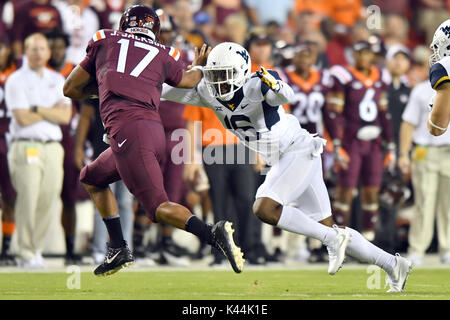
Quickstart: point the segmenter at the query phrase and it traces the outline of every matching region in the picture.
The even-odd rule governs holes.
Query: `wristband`
[[[38,106],[35,105],[31,107],[31,111],[34,113],[38,113]]]

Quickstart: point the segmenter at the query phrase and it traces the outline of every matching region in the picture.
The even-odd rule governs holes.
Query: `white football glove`
[[[272,90],[278,93],[281,88],[281,82],[278,80],[268,72],[265,68],[261,66],[261,71],[258,71],[256,72],[258,76],[261,80],[264,83]]]

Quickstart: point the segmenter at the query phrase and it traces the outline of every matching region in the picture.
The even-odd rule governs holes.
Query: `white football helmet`
[[[223,42],[214,47],[208,56],[206,65],[203,69],[205,82],[210,93],[214,97],[224,101],[228,101],[233,98],[234,93],[241,88],[251,75],[251,61],[250,56],[246,49],[236,43],[230,42]]]
[[[450,19],[448,19],[442,23],[441,23],[435,32],[430,47],[433,51],[433,53],[430,57],[430,65],[434,64],[443,58],[443,57],[450,56]]]

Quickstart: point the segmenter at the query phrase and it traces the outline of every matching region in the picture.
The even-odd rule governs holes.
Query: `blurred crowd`
[[[425,137],[428,132],[419,130],[426,111],[420,110],[433,94],[428,81],[430,45],[436,27],[450,16],[450,0],[400,0],[396,1],[328,0],[141,0],[0,0],[0,104],[0,152],[5,158],[15,134],[9,131],[10,118],[15,116],[5,100],[5,85],[9,76],[32,61],[36,41],[24,41],[37,33],[45,35],[50,51],[45,65],[65,78],[84,57],[88,42],[99,29],[117,29],[121,14],[129,5],[142,4],[158,8],[161,21],[161,43],[179,48],[187,66],[193,58],[193,49],[205,43],[212,46],[224,41],[238,42],[249,51],[253,73],[262,66],[274,70],[304,91],[313,90],[315,71],[325,75],[335,66],[358,66],[355,44],[368,44],[366,49],[374,53],[369,62],[389,78],[385,91],[394,141],[393,149],[383,148],[383,161],[390,157],[376,192],[360,192],[365,176],[360,176],[356,188],[343,200],[336,161],[338,146],[333,144],[327,128],[326,90],[317,90],[321,95],[310,115],[301,95],[284,109],[297,116],[303,127],[328,138],[329,142],[323,157],[324,175],[337,220],[363,232],[366,237],[391,253],[407,251],[413,262],[420,265],[426,252],[440,252],[441,262],[450,264],[450,204],[437,196],[449,192],[450,165],[439,168],[430,162],[448,157],[449,138],[436,142]],[[256,190],[264,179],[264,162],[238,164],[203,164],[200,176],[191,177],[192,165],[167,163],[164,172],[169,200],[188,206],[206,221],[232,220],[237,228],[236,242],[242,247],[248,263],[260,265],[270,262],[283,262],[288,258],[312,262],[326,261],[326,252],[320,243],[299,237],[292,241],[279,229],[261,225],[251,211]],[[107,233],[97,212],[92,239],[80,252],[75,252],[76,203],[89,198],[78,181],[79,170],[108,147],[103,141],[103,128],[98,109],[98,100],[72,101],[71,121],[58,121],[62,136],[54,139],[64,147],[64,179],[56,189],[62,202],[61,220],[65,235],[65,264],[83,264],[83,258],[90,254],[97,264],[104,258]],[[118,182],[112,187],[118,201],[125,239],[132,246],[136,258],[151,264],[188,265],[189,261],[209,257],[209,249],[201,246],[195,252],[173,239],[173,229],[164,225],[153,225],[122,183]],[[25,242],[18,239],[19,247],[34,239],[32,228],[17,225],[25,224],[20,207],[18,175],[12,172],[9,177],[2,172],[0,176],[4,185],[10,179],[11,185],[2,187],[2,248],[0,265],[17,265],[10,247],[12,235],[20,229],[18,237],[28,237]],[[213,128],[226,132],[211,110],[162,101],[160,113],[166,132],[169,155],[179,141],[174,141],[172,134],[176,129],[186,128],[193,133],[196,121],[202,121],[202,131]],[[221,142],[204,140],[196,147],[200,149],[210,145],[223,150],[237,148],[237,139],[231,138]],[[35,258],[22,268],[44,268],[43,246],[36,245],[34,249]],[[224,263],[220,253],[213,252],[212,266]],[[27,214],[27,219],[36,219],[36,229],[42,218],[37,211],[35,215]],[[145,234],[156,228],[156,239],[150,239]],[[27,159],[32,163],[33,149],[27,148]],[[315,126],[306,125],[316,113]],[[40,238],[45,237],[45,226],[40,226]],[[50,204],[41,210],[50,212],[55,205]],[[9,164],[3,159],[0,163],[3,169]]]

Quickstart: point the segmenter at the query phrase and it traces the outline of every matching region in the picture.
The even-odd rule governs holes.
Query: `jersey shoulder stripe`
[[[92,40],[95,42],[106,38],[104,30],[99,30],[93,35]]]
[[[178,61],[181,55],[180,51],[177,49],[173,47],[170,47],[169,54],[175,61]]]
[[[450,66],[450,57],[445,57],[447,58],[442,59],[437,63],[432,66],[430,70],[430,82],[431,86],[433,89],[437,89],[440,85],[446,82],[450,82],[450,72],[449,74]]]
[[[353,78],[351,72],[344,67],[340,65],[336,65],[332,67],[331,67],[329,71],[331,76],[332,76],[338,80],[341,84],[346,84],[350,82]]]

